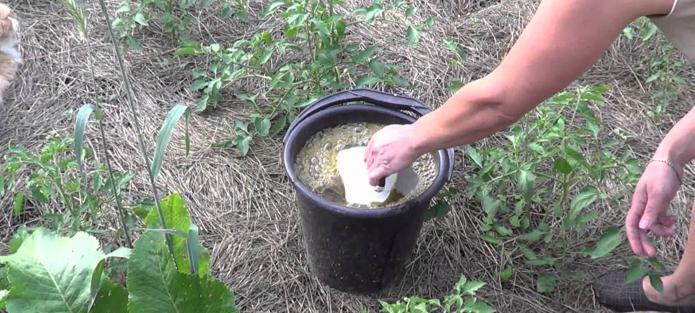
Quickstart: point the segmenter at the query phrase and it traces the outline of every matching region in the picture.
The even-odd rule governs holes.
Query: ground
[[[186,157],[178,134],[168,152],[159,187],[166,192],[181,192],[188,202],[195,222],[200,226],[202,239],[213,255],[212,271],[235,292],[241,312],[357,312],[364,307],[377,312],[377,298],[340,293],[319,283],[307,267],[297,221],[294,194],[280,162],[282,142],[278,137],[253,142],[249,155],[241,158],[235,150],[220,150],[212,145],[230,136],[233,119],[249,115],[250,110],[231,95],[212,114],[194,115],[191,121],[192,152]],[[137,174],[131,197],[148,196],[142,155],[138,153],[136,134],[103,18],[95,1],[88,1],[87,12],[93,26],[91,47],[81,41],[72,20],[56,1],[9,0],[22,22],[22,49],[26,60],[0,111],[0,153],[11,144],[37,148],[49,134],[71,132],[76,109],[96,96],[111,98],[103,107],[114,167]],[[440,22],[424,34],[420,45],[412,50],[403,39],[405,19],[402,15],[388,16],[383,24],[353,29],[347,38],[355,42],[374,42],[381,46],[386,59],[399,64],[402,75],[414,84],[413,88],[397,90],[436,108],[447,99],[449,82],[457,79],[466,82],[479,78],[492,70],[513,44],[536,7],[537,2],[513,0],[480,4],[474,1],[421,1],[414,19],[436,16]],[[510,282],[500,283],[498,274],[507,258],[481,239],[477,228],[483,217],[477,204],[459,200],[446,217],[425,224],[401,285],[377,297],[391,300],[411,295],[444,296],[461,274],[488,283],[480,295],[500,312],[601,312],[601,308],[594,302],[589,282],[598,275],[626,265],[630,252],[624,247],[608,259],[577,264],[577,269],[587,274],[581,281],[566,282],[551,296],[535,292],[532,268],[520,269]],[[651,52],[637,39],[620,38],[591,70],[580,78],[575,84],[606,84],[611,88],[601,115],[606,124],[624,131],[627,146],[644,162],[672,124],[692,106],[692,94],[686,87],[695,84],[695,72],[686,66],[676,71],[687,80],[674,91],[676,98],[660,118],[650,118],[647,113],[654,105],[651,95],[656,91],[645,82]],[[127,51],[126,64],[131,73],[147,147],[152,147],[160,124],[173,103],[193,104],[198,94],[190,89],[192,63],[173,55],[174,46],[163,33],[151,30],[141,35],[146,39],[143,51]],[[663,242],[661,252],[670,269],[676,264],[685,240],[686,227],[695,184],[692,175],[686,175],[685,186],[672,206],[680,221],[676,237]],[[218,42],[230,42],[253,31],[252,24],[228,23],[205,15],[207,28],[197,30]],[[15,220],[11,213],[11,199],[0,200],[3,244],[20,223],[33,223],[37,220]],[[455,38],[469,52],[463,66],[452,67],[450,54],[440,46],[442,37]],[[466,189],[466,174],[473,170],[459,150],[455,175],[449,185],[452,189]],[[627,203],[600,213],[603,225],[621,225],[627,207]],[[259,13],[263,6],[253,2],[251,12]],[[91,77],[90,64],[95,64],[96,81]],[[494,145],[498,141],[484,140],[479,144]],[[346,8],[363,1],[349,0]],[[88,144],[99,144],[94,135]],[[118,4],[109,0],[111,10]]]

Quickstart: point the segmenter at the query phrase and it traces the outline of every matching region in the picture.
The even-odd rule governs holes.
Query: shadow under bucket
[[[284,138],[283,161],[287,174],[295,189],[304,246],[311,271],[326,285],[345,292],[364,294],[379,292],[399,282],[403,276],[405,263],[412,253],[426,213],[433,198],[449,179],[453,171],[454,151],[450,149],[437,151],[434,158],[437,174],[431,185],[410,201],[391,207],[365,209],[343,206],[320,197],[299,179],[294,167],[298,153],[312,136],[322,130],[343,124],[360,122],[386,124],[410,124],[431,110],[415,99],[364,89],[354,89],[333,94],[320,99],[304,109],[290,126]]]

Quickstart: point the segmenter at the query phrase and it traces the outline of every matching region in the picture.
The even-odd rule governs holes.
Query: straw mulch
[[[280,163],[281,142],[279,138],[255,140],[248,157],[240,157],[235,151],[215,149],[214,144],[231,136],[234,118],[246,118],[252,112],[227,89],[221,107],[208,114],[196,115],[191,119],[192,152],[186,157],[180,131],[172,142],[158,184],[166,192],[179,192],[185,196],[206,246],[212,251],[214,273],[235,292],[241,312],[357,312],[364,307],[378,312],[377,297],[356,296],[339,292],[320,284],[307,267],[299,231],[294,196]],[[127,200],[150,196],[135,129],[104,21],[95,1],[85,1],[92,30],[90,47],[80,38],[71,19],[56,1],[13,0],[8,1],[22,20],[22,47],[26,62],[0,110],[0,153],[12,144],[37,149],[49,134],[68,134],[72,129],[76,110],[84,103],[102,100],[111,155],[115,168],[137,174]],[[457,79],[465,82],[484,76],[498,64],[531,17],[537,2],[518,0],[496,1],[419,1],[415,22],[435,15],[439,23],[424,33],[418,48],[410,48],[404,39],[407,20],[402,13],[389,13],[377,25],[357,25],[350,30],[348,41],[379,45],[386,60],[398,64],[402,75],[414,84],[412,89],[398,91],[436,107],[447,99],[449,82]],[[443,219],[426,222],[402,284],[378,297],[391,300],[409,295],[444,296],[461,275],[488,283],[480,295],[500,312],[583,312],[602,311],[594,302],[589,284],[593,277],[625,265],[631,252],[622,247],[614,257],[594,262],[582,260],[575,267],[586,274],[580,281],[562,281],[554,294],[544,295],[535,292],[534,268],[519,263],[512,281],[501,283],[497,274],[511,260],[480,238],[479,227],[484,215],[477,205],[458,196],[451,212]],[[679,100],[672,102],[663,118],[652,119],[647,116],[655,89],[643,83],[648,74],[646,66],[655,53],[652,45],[645,46],[637,39],[620,38],[593,68],[575,83],[580,84],[607,84],[612,88],[600,115],[609,129],[620,128],[627,137],[626,145],[645,161],[672,124],[692,106],[692,93],[685,92],[695,81],[695,72],[685,67],[679,73],[686,78],[686,84],[675,91]],[[193,60],[173,56],[174,42],[156,25],[138,33],[145,49],[127,52],[126,59],[137,98],[138,117],[151,156],[155,137],[168,110],[176,103],[193,104],[198,94],[190,90]],[[196,16],[194,32],[203,41],[229,43],[253,33],[262,21],[253,19],[248,22],[225,20],[207,11]],[[676,236],[661,245],[662,258],[671,266],[676,265],[683,243],[695,183],[690,175],[673,208],[682,219]],[[0,199],[0,234],[5,244],[14,229],[21,223],[41,223],[38,218],[18,220],[11,215],[11,199]],[[626,199],[622,206],[602,210],[593,237],[608,225],[621,225],[628,206]],[[441,38],[455,38],[466,48],[467,57],[462,67],[452,65],[452,54],[442,47]],[[472,170],[458,153],[457,173],[448,187],[465,190],[465,176]],[[88,132],[89,144],[103,161],[95,126]],[[250,16],[260,15],[262,4],[251,3]],[[366,1],[353,0],[344,5],[345,12]],[[479,144],[493,145],[499,142],[491,138]],[[112,225],[116,225],[115,215],[107,214]],[[118,2],[109,0],[112,11]],[[96,79],[91,77],[93,63]]]

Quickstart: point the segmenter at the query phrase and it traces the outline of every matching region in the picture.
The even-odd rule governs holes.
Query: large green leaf
[[[70,238],[58,236],[43,229],[37,229],[25,239],[15,254],[0,257],[0,263],[5,263],[9,266],[8,276],[11,286],[10,293],[7,300],[7,309],[9,313],[69,313],[88,312],[91,303],[97,289],[92,287],[92,282],[100,280],[104,255],[100,249],[98,241],[93,237],[80,231]]]
[[[122,286],[115,284],[108,279],[103,279],[98,293],[93,307],[90,313],[127,313],[128,295],[127,291]]]
[[[172,108],[165,119],[156,140],[156,144],[154,158],[152,164],[151,172],[154,179],[156,180],[161,169],[161,168],[165,153],[172,136],[173,130],[182,115],[189,113],[188,107],[182,104],[178,104]],[[186,132],[185,136],[188,137],[188,133]]]
[[[184,234],[188,234],[192,241],[190,250],[188,246],[186,237],[177,236],[173,236],[172,240],[177,268],[182,272],[187,273],[192,273],[188,254],[189,250],[200,258],[193,260],[192,264],[197,264],[197,272],[201,277],[208,274],[210,257],[208,253],[199,243],[197,233],[197,228],[195,228],[195,234],[190,233],[194,228],[191,222],[190,216],[184,200],[179,193],[175,193],[161,200],[161,205],[164,215],[167,228],[172,229]],[[151,210],[145,221],[149,228],[161,228],[157,211]]]
[[[128,263],[128,290],[129,296],[128,313],[192,312],[203,313],[236,312],[233,295],[225,285],[217,281],[186,274],[178,271],[167,249],[163,233],[157,232],[146,232],[136,241],[133,253]]]
[[[616,227],[612,227],[607,229],[602,236],[594,248],[590,253],[592,259],[600,258],[605,256],[612,252],[616,248],[622,243],[623,238],[622,233]]]

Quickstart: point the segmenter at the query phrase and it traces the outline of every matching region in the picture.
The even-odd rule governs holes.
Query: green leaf
[[[98,120],[101,116],[101,115],[98,109],[95,105],[91,104],[85,104],[79,108],[76,118],[76,124],[74,134],[74,143],[75,155],[80,171],[83,171],[82,164],[83,158],[82,158],[84,138],[85,133],[88,122],[92,112],[96,110],[95,116]]]
[[[134,21],[143,26],[147,26],[149,25],[147,19],[142,12],[137,12],[133,17],[133,21]]]
[[[379,50],[377,46],[371,46],[363,51],[351,55],[351,58],[354,63],[359,64],[363,64],[367,62],[373,57],[374,53],[378,51]]]
[[[208,81],[206,81],[203,79],[198,79],[194,81],[191,86],[191,89],[196,90],[201,90],[207,88],[208,84]]]
[[[646,31],[643,32],[642,39],[643,41],[647,41],[650,39],[657,33],[658,29],[656,25],[652,23],[649,23],[648,22]]]
[[[121,286],[115,284],[107,278],[103,278],[101,285],[93,306],[89,313],[127,313],[128,295],[127,291]]]
[[[454,290],[459,294],[463,292],[463,289],[465,285],[468,281],[466,277],[462,275],[454,286]]]
[[[447,202],[439,200],[432,207],[427,210],[426,214],[426,218],[428,219],[435,218],[439,218],[443,217],[449,212],[450,208],[449,204]]]
[[[420,30],[412,26],[408,26],[406,36],[408,43],[413,47],[415,47],[419,41],[420,37]]]
[[[658,72],[649,76],[645,81],[645,83],[650,83],[660,78],[661,73],[659,72]]]
[[[9,291],[4,289],[1,289],[0,292],[0,310],[4,310],[6,308],[7,296],[9,295]]]
[[[280,0],[273,2],[269,5],[266,8],[263,13],[263,18],[267,17],[272,14],[279,8],[284,5],[285,1],[283,0]]]
[[[405,15],[407,17],[412,17],[415,13],[417,9],[416,7],[411,6],[406,10]]]
[[[475,295],[477,291],[486,285],[486,283],[478,281],[469,281],[463,286],[462,291],[463,293],[471,295]]]
[[[146,232],[136,241],[133,253],[128,263],[128,273],[127,282],[129,297],[128,312],[135,313],[190,312],[222,313],[237,312],[234,302],[234,297],[224,284],[206,277],[200,277],[187,274],[177,271],[174,261],[167,250],[164,235],[156,232]]]
[[[570,219],[573,220],[577,217],[582,210],[592,204],[597,200],[598,196],[598,190],[593,187],[583,187],[579,192],[572,201],[570,205]]]
[[[462,81],[458,80],[453,80],[447,88],[450,94],[454,94],[465,85],[464,84]]]
[[[7,276],[7,267],[2,265],[0,265],[0,288],[1,290],[5,290],[10,288],[10,285]]]
[[[660,276],[654,273],[649,273],[648,275],[651,286],[660,293],[663,293],[664,289],[662,280]]]
[[[585,164],[586,160],[584,156],[578,151],[570,147],[565,147],[565,154],[566,152],[568,158],[576,162],[581,164]]]
[[[501,281],[505,282],[509,280],[512,277],[513,273],[513,269],[511,266],[507,266],[503,271],[499,272],[499,276]]]
[[[18,192],[15,196],[13,202],[13,212],[15,216],[19,216],[22,212],[24,207],[25,196],[24,192]]]
[[[154,180],[156,180],[159,174],[167,147],[171,139],[174,128],[182,115],[189,113],[188,107],[182,104],[176,104],[169,112],[160,130],[156,140],[156,144],[153,162],[152,163],[151,174]]]
[[[9,243],[9,248],[11,253],[16,253],[19,249],[24,241],[29,235],[29,231],[28,231],[26,226],[20,226],[20,228],[13,234],[12,238]]]
[[[270,136],[275,136],[279,134],[284,129],[287,124],[287,117],[284,115],[280,115],[280,117],[276,119],[276,121],[272,123],[271,124],[271,128],[269,132]]]
[[[164,215],[167,228],[192,236],[190,232],[193,228],[189,212],[187,207],[185,201],[180,194],[174,193],[161,200],[161,207]],[[176,266],[182,272],[187,273],[191,273],[187,241],[187,237],[172,236],[172,240]],[[208,274],[210,257],[208,253],[202,249],[199,254],[199,259],[193,261],[193,263],[198,265],[198,269],[197,273],[202,277]],[[161,227],[157,210],[152,210],[145,219],[145,223],[149,229],[156,229]],[[193,247],[197,249],[201,247]]]
[[[423,24],[427,29],[431,28],[434,24],[436,19],[434,18],[436,17],[430,16],[432,17],[428,17]]]
[[[518,173],[517,178],[517,186],[519,190],[525,199],[529,200],[531,197],[534,189],[534,185],[536,176],[530,171],[525,169],[521,169]]]
[[[570,164],[563,158],[557,158],[554,163],[554,167],[555,171],[556,171],[563,174],[569,174],[572,170],[572,168]]]
[[[250,144],[252,137],[248,135],[243,135],[245,136],[240,136],[237,140],[236,145],[242,157],[247,155],[250,148]]]
[[[34,185],[32,184],[30,188],[31,193],[33,198],[38,201],[42,203],[47,203],[49,200],[48,192],[45,190],[45,186],[40,186]]]
[[[644,267],[642,262],[638,259],[636,259],[632,261],[632,262],[626,275],[626,277],[625,284],[629,284],[643,278],[647,272],[646,268]]]
[[[483,158],[478,152],[475,148],[470,147],[466,147],[466,153],[473,161],[478,167],[482,168],[483,166]]]
[[[192,47],[188,46],[189,47],[181,47],[177,49],[176,48],[175,55],[178,56],[191,56],[196,54],[198,50],[196,47]]]
[[[541,275],[537,280],[537,291],[540,293],[545,293],[553,290],[554,289],[557,282],[557,279],[555,275]]]
[[[106,255],[106,258],[121,258],[128,259],[132,253],[132,251],[130,248],[122,247]]]
[[[611,227],[606,230],[594,248],[590,253],[592,259],[600,258],[608,255],[609,254],[622,243],[623,239],[622,233],[617,227]]]
[[[364,76],[359,78],[355,83],[357,88],[358,87],[364,87],[373,85],[381,81],[381,78],[375,76],[369,75],[368,76]]]
[[[270,131],[271,124],[270,120],[266,117],[267,118],[258,119],[254,124],[257,132],[262,136],[267,136],[269,133],[269,129]]]
[[[370,67],[374,75],[378,77],[383,77],[385,73],[386,67],[383,63],[375,59],[370,62]]]
[[[102,267],[100,265],[104,257],[100,249],[97,239],[83,232],[78,232],[72,238],[60,237],[41,228],[34,231],[24,241],[16,253],[8,256],[0,257],[0,262],[6,262],[9,268],[8,276],[12,285],[7,304],[8,312],[40,313],[51,312],[87,312],[94,297],[97,289],[93,287],[93,280],[100,281]]]

